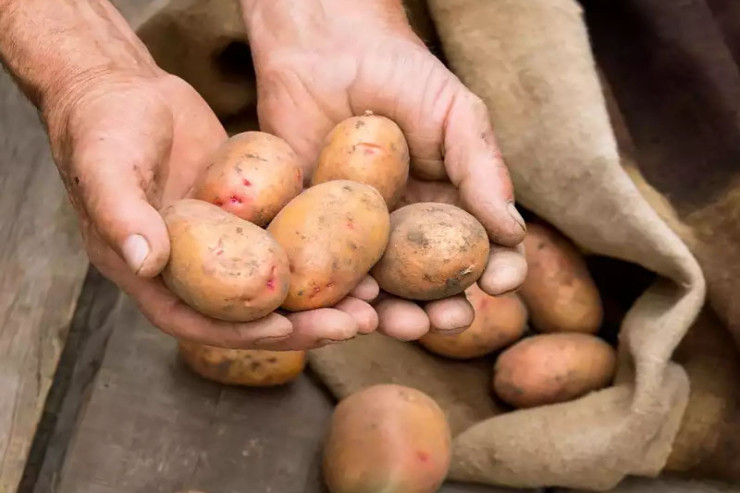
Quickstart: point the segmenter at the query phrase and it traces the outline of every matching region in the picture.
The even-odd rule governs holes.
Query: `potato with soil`
[[[525,281],[518,292],[528,307],[534,328],[542,332],[572,332],[595,333],[599,330],[603,317],[603,308],[600,294],[582,256],[568,239],[551,227],[536,223],[529,223],[524,243],[528,272]]]
[[[273,237],[263,229],[237,217],[212,204],[194,199],[184,199],[162,209],[161,213],[168,230],[170,242],[170,258],[162,273],[162,277],[168,287],[189,306],[206,315],[221,320],[241,322],[252,321],[267,315],[279,307],[287,295],[290,281],[289,263],[286,253]]]
[[[216,152],[211,163],[199,179],[193,192],[194,198],[210,202],[243,219],[264,227],[290,200],[301,192],[303,185],[303,177],[297,156],[286,141],[268,133],[256,131],[248,131],[231,136]]]
[[[465,290],[466,297],[474,309],[475,317],[471,326],[463,332],[449,335],[437,332],[429,332],[419,339],[419,343],[429,351],[438,355],[454,359],[467,359],[480,357],[496,351],[513,343],[523,336],[527,326],[527,311],[525,306],[518,296],[513,293],[496,296],[492,296],[482,291],[478,285],[475,283]]]
[[[332,306],[344,298],[365,276],[382,255],[388,241],[390,229],[389,211],[381,195],[374,187],[347,180],[336,180],[316,185],[304,191],[285,206],[270,224],[267,229],[284,249],[289,259],[291,276],[289,292],[281,307],[292,312]]]
[[[332,417],[323,455],[323,474],[330,493],[364,493],[373,492],[396,493],[432,493],[438,491],[448,472],[451,454],[451,435],[445,415],[435,401],[420,391],[399,385],[383,384],[367,388],[347,397],[338,404]]]
[[[342,121],[333,128],[327,137],[312,178],[312,185],[334,180],[351,180],[373,186],[379,191],[390,209],[398,200],[409,175],[409,149],[404,135],[396,123],[386,117],[367,112],[363,115],[351,117]]]
[[[227,385],[259,387],[265,387],[282,385],[293,380],[302,373],[306,365],[306,351],[277,351],[229,349],[195,343],[188,341],[179,341],[178,347],[180,356],[190,369],[201,377]]]
[[[487,263],[490,246],[486,230],[471,214],[453,205],[426,202],[410,204],[391,213],[391,232],[389,242],[381,259],[372,270],[372,275],[384,291],[402,298],[414,300],[434,300],[448,297],[461,293],[479,279]]]
[[[605,387],[611,383],[616,370],[616,353],[613,347],[596,336],[580,333],[555,333],[537,335],[523,339],[504,351],[498,358],[494,368],[493,387],[495,394],[503,401],[517,408],[526,408],[568,401]]]

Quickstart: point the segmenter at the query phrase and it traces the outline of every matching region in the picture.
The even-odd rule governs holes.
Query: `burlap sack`
[[[627,475],[654,476],[664,469],[726,475],[737,455],[728,436],[736,424],[733,363],[723,363],[720,377],[712,377],[711,367],[737,358],[722,324],[730,321],[731,296],[715,306],[723,317],[706,328],[706,314],[685,337],[704,301],[704,279],[686,244],[698,255],[706,272],[709,264],[721,266],[717,248],[707,250],[713,230],[697,231],[711,217],[716,225],[726,225],[727,213],[715,220],[719,205],[694,222],[643,180],[635,165],[623,169],[579,4],[566,0],[428,0],[428,4],[446,61],[468,86],[487,102],[504,156],[512,172],[519,203],[556,226],[578,244],[595,255],[618,259],[657,274],[657,279],[632,302],[619,332],[620,369],[615,386],[569,403],[510,413],[491,398],[489,388],[491,360],[460,363],[434,358],[414,345],[373,335],[313,352],[311,365],[339,398],[373,383],[395,382],[413,386],[433,396],[448,413],[455,437],[452,479],[515,486],[561,486],[591,490],[609,489]],[[232,0],[176,1],[155,13],[138,31],[162,65],[192,82],[233,131],[257,127],[253,112],[254,88],[250,73],[241,66],[248,51]],[[614,85],[617,63],[605,70],[617,93],[621,110],[626,86]],[[419,33],[435,47],[429,23],[417,22]],[[623,150],[622,161],[634,158],[642,170],[642,154]],[[408,12],[423,20],[424,4],[414,3]],[[626,111],[625,129],[634,125],[633,112]],[[624,3],[644,2],[655,8],[653,0],[628,0]],[[686,368],[693,383],[688,408],[689,386]],[[726,457],[712,467],[709,458]],[[624,287],[614,282],[616,292]]]

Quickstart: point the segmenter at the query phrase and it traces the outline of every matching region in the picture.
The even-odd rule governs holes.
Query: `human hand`
[[[423,44],[408,25],[399,0],[370,0],[366,2],[343,2],[339,0],[318,0],[297,6],[288,0],[241,0],[254,60],[258,84],[258,114],[262,128],[287,140],[300,156],[306,176],[310,175],[326,136],[335,124],[346,118],[369,110],[392,119],[402,128],[408,140],[413,172],[428,179],[449,180],[458,196],[458,205],[472,213],[486,228],[493,246],[486,270],[480,282],[482,289],[493,295],[513,290],[523,282],[526,272],[526,263],[519,247],[525,233],[524,222],[514,206],[513,189],[507,170],[498,151],[485,104],[468,90]],[[473,309],[463,295],[420,305],[383,294],[375,306],[380,320],[378,330],[398,339],[417,339],[429,330],[454,332],[467,328],[473,320]],[[418,202],[438,184],[426,184],[411,179],[408,187],[416,187]]]
[[[209,157],[228,136],[219,121],[198,94],[182,80],[164,73],[149,77],[102,77],[75,89],[73,94],[65,95],[65,105],[49,114],[49,132],[54,156],[79,218],[84,241],[92,263],[133,298],[144,315],[158,328],[178,338],[219,346],[270,349],[304,349],[351,337],[357,332],[374,330],[377,322],[374,310],[358,298],[348,297],[336,307],[287,315],[276,313],[250,323],[231,323],[206,317],[180,301],[164,284],[158,275],[170,257],[168,231],[157,209],[187,195],[209,161]],[[371,281],[360,286],[354,294],[372,298],[375,294]]]

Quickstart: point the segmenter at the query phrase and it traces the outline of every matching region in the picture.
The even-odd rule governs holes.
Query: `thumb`
[[[511,247],[520,243],[524,238],[526,227],[523,219],[515,207],[513,186],[508,171],[496,143],[487,108],[483,101],[465,88],[460,88],[453,100],[445,124],[444,146],[445,150],[445,167],[450,180],[459,190],[461,200],[465,208],[485,226],[493,243]]]
[[[168,261],[170,250],[168,231],[160,214],[150,203],[143,187],[152,185],[145,177],[154,173],[141,171],[151,169],[151,159],[158,159],[154,154],[140,148],[123,161],[119,156],[136,146],[115,147],[97,144],[90,147],[78,156],[74,167],[80,172],[75,180],[78,196],[93,226],[99,235],[125,262],[131,271],[142,277],[153,277],[159,274]],[[124,149],[123,153],[110,152],[113,149]]]

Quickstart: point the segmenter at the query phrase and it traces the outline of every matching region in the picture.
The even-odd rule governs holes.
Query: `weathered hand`
[[[525,235],[524,223],[514,206],[513,191],[508,172],[498,151],[485,104],[473,94],[427,49],[410,28],[398,0],[376,0],[351,5],[333,0],[317,0],[291,11],[291,3],[243,0],[244,10],[254,58],[258,83],[258,113],[262,128],[287,140],[298,153],[309,177],[327,133],[339,121],[367,110],[394,119],[403,130],[409,143],[413,172],[427,179],[449,180],[459,193],[460,205],[477,217],[486,228],[494,248],[481,287],[492,294],[513,290],[523,281],[526,263],[516,249]],[[399,339],[416,339],[429,330],[462,330],[473,321],[473,309],[463,296],[428,303],[422,308],[417,304],[397,299],[383,299],[375,306],[380,319],[379,330]]]
[[[213,345],[244,348],[283,349],[311,348],[333,340],[342,340],[376,328],[376,314],[368,304],[356,298],[347,298],[334,309],[322,309],[285,316],[274,313],[261,320],[247,323],[230,323],[209,318],[188,307],[166,288],[158,275],[169,257],[169,237],[157,209],[187,195],[201,172],[208,163],[209,156],[227,137],[222,125],[201,97],[185,82],[166,73],[147,77],[100,76],[74,87],[48,115],[47,121],[54,157],[79,218],[86,247],[92,262],[100,271],[132,296],[145,316],[158,328],[176,337]],[[372,299],[378,291],[371,280],[358,288],[355,294]]]

